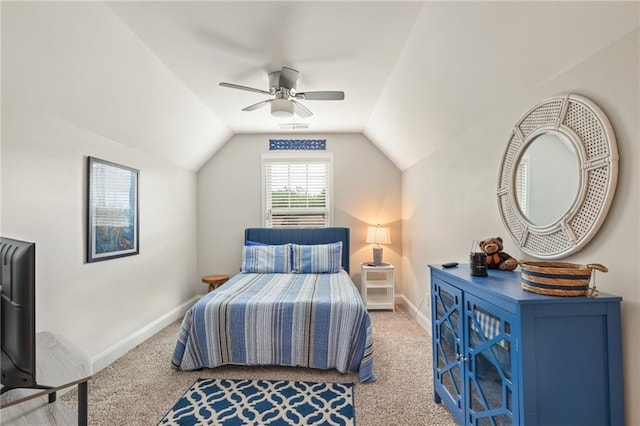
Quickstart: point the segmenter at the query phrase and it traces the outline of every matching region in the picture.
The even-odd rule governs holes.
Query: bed
[[[349,274],[349,228],[284,229],[250,228],[245,230],[245,244],[242,251],[242,267],[240,272],[216,290],[202,297],[185,315],[180,329],[171,364],[174,369],[191,370],[229,365],[271,365],[333,369],[346,373],[358,372],[360,382],[370,382],[376,379],[373,369],[373,344],[371,319]]]

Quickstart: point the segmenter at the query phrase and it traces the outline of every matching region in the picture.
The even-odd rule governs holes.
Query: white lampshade
[[[371,244],[391,244],[390,235],[390,227],[373,226],[369,226],[367,230],[367,236],[365,242]]]
[[[281,118],[287,118],[292,116],[294,111],[294,107],[293,103],[286,99],[276,99],[271,102],[271,113],[274,117]]]

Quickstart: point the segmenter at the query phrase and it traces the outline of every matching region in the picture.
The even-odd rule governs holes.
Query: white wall
[[[178,318],[201,287],[196,264],[196,167],[215,149],[214,132],[218,138],[227,132],[192,93],[188,91],[103,3],[27,2],[2,3],[2,102],[1,199],[2,235],[36,242],[37,276],[37,330],[59,334],[83,352],[96,370],[108,364],[168,322]],[[140,169],[140,255],[89,264],[85,264],[86,236],[86,156],[92,156]]]
[[[579,263],[601,262],[609,268],[609,274],[597,274],[598,287],[602,291],[623,296],[622,309],[626,415],[627,424],[640,424],[640,406],[634,402],[640,400],[640,367],[637,362],[637,354],[640,350],[637,325],[640,321],[640,210],[639,206],[640,174],[638,167],[640,156],[639,106],[640,102],[639,31],[636,29],[609,46],[537,87],[531,87],[528,96],[502,97],[502,108],[494,110],[483,119],[470,124],[468,131],[443,143],[441,148],[403,172],[403,260],[404,278],[402,291],[412,303],[417,304],[430,293],[427,264],[454,260],[467,263],[471,240],[498,235],[507,236],[499,217],[496,197],[498,168],[512,127],[529,108],[553,95],[569,92],[584,95],[598,104],[610,118],[617,137],[620,156],[618,188],[606,221],[595,238],[580,252],[564,260]],[[506,237],[504,250],[521,259],[531,258],[515,248],[513,243]],[[426,303],[421,310],[421,315],[430,316]],[[472,71],[467,78],[475,78]]]
[[[236,274],[241,264],[241,251],[245,228],[263,226],[261,212],[261,163],[262,153],[269,153],[269,139],[294,139],[291,135],[236,135],[198,171],[198,270],[201,275],[216,273]],[[384,247],[384,260],[400,266],[401,229],[400,221],[401,189],[401,173],[370,141],[360,134],[328,134],[324,135],[304,134],[295,139],[326,139],[327,151],[334,154],[334,226],[351,227],[351,274],[356,284],[360,283],[359,263],[372,260],[372,245],[364,243],[367,224],[390,224],[392,244]],[[397,283],[402,276],[399,270]]]
[[[36,242],[37,316],[37,330],[59,334],[76,346],[99,368],[131,347],[112,348],[195,296],[199,282],[196,275],[196,174],[139,151],[127,148],[103,136],[94,134],[42,111],[26,110],[5,101],[3,105],[2,152],[2,236]],[[87,156],[93,156],[140,169],[140,255],[86,264],[86,182]]]

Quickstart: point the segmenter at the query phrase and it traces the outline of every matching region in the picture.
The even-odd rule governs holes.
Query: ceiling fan
[[[295,89],[299,73],[297,70],[285,66],[279,71],[274,71],[269,74],[269,83],[270,87],[269,91],[254,88],[236,84],[223,82],[218,83],[220,86],[254,92],[272,96],[274,97],[243,108],[242,111],[252,111],[270,104],[271,108],[271,115],[278,117],[291,117],[294,113],[300,117],[305,118],[312,116],[313,114],[308,108],[301,104],[298,100],[344,100],[344,92],[340,91],[321,91],[299,92]]]

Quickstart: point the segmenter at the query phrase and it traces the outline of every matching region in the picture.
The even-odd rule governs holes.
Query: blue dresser
[[[520,287],[520,272],[490,270],[487,277],[471,277],[469,265],[445,269],[438,265],[429,265],[431,272],[431,296],[434,384],[435,402],[444,403],[461,425],[511,425],[624,425],[620,307],[621,297],[601,293],[597,298],[545,296],[525,291]]]

